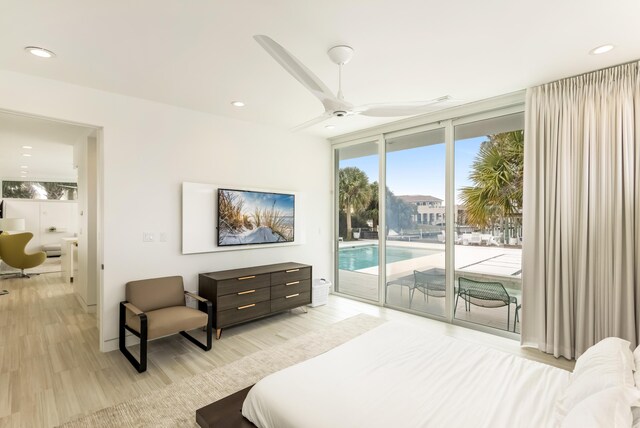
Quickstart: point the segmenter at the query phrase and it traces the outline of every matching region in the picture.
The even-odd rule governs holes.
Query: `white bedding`
[[[569,372],[461,340],[431,333],[419,327],[399,322],[388,322],[324,354],[265,377],[252,388],[244,402],[242,414],[260,428],[419,427],[521,427],[555,427],[554,405],[557,398],[569,381]]]

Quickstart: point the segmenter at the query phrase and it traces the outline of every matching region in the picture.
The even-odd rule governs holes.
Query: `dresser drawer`
[[[234,308],[218,312],[217,317],[217,323],[216,328],[221,328],[268,314],[270,311],[270,302],[268,299],[267,301],[238,306]]]
[[[305,305],[311,303],[310,292],[306,292],[302,293],[294,293],[287,295],[283,297],[277,298],[271,300],[271,312],[276,312],[297,307]]]
[[[304,280],[291,281],[284,284],[275,285],[271,287],[271,298],[273,299],[282,297],[293,294],[298,293],[310,292],[310,279]]]
[[[271,284],[273,285],[282,284],[290,282],[299,280],[310,279],[311,274],[311,270],[308,266],[307,268],[300,268],[271,273]]]
[[[218,301],[218,311],[222,311],[228,309],[247,305],[252,303],[256,303],[270,300],[270,288],[266,287],[259,288],[236,292],[236,293],[219,296]]]
[[[229,294],[234,294],[238,292],[246,291],[270,286],[270,274],[264,274],[260,275],[250,275],[232,279],[219,281],[217,291],[218,296]]]

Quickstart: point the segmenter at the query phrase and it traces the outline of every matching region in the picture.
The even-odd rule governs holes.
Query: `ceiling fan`
[[[255,35],[254,39],[287,71],[315,96],[320,100],[326,112],[319,116],[293,128],[294,131],[309,127],[333,117],[341,117],[355,115],[359,115],[375,117],[396,117],[416,115],[432,111],[446,103],[451,105],[455,104],[449,95],[422,102],[390,103],[371,104],[356,106],[345,100],[341,89],[342,67],[350,61],[355,51],[350,46],[342,45],[332,47],[328,52],[331,61],[339,66],[339,85],[337,95],[333,94],[327,86],[303,64],[282,46],[266,35]]]

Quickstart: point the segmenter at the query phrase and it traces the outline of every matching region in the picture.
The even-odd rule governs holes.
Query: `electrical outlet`
[[[143,235],[143,242],[154,242],[155,240],[155,238],[154,233],[148,232],[144,232]]]

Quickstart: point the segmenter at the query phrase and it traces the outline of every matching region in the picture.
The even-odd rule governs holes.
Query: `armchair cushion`
[[[146,312],[148,327],[148,339],[151,339],[177,333],[180,331],[187,331],[206,326],[208,321],[208,317],[207,313],[185,306],[173,306]],[[140,332],[140,316],[133,316],[128,320],[127,325],[135,331]]]
[[[126,286],[126,301],[131,303],[144,312],[149,312],[154,310],[176,306],[185,306],[185,301],[183,281],[181,276],[166,277],[127,282]]]

